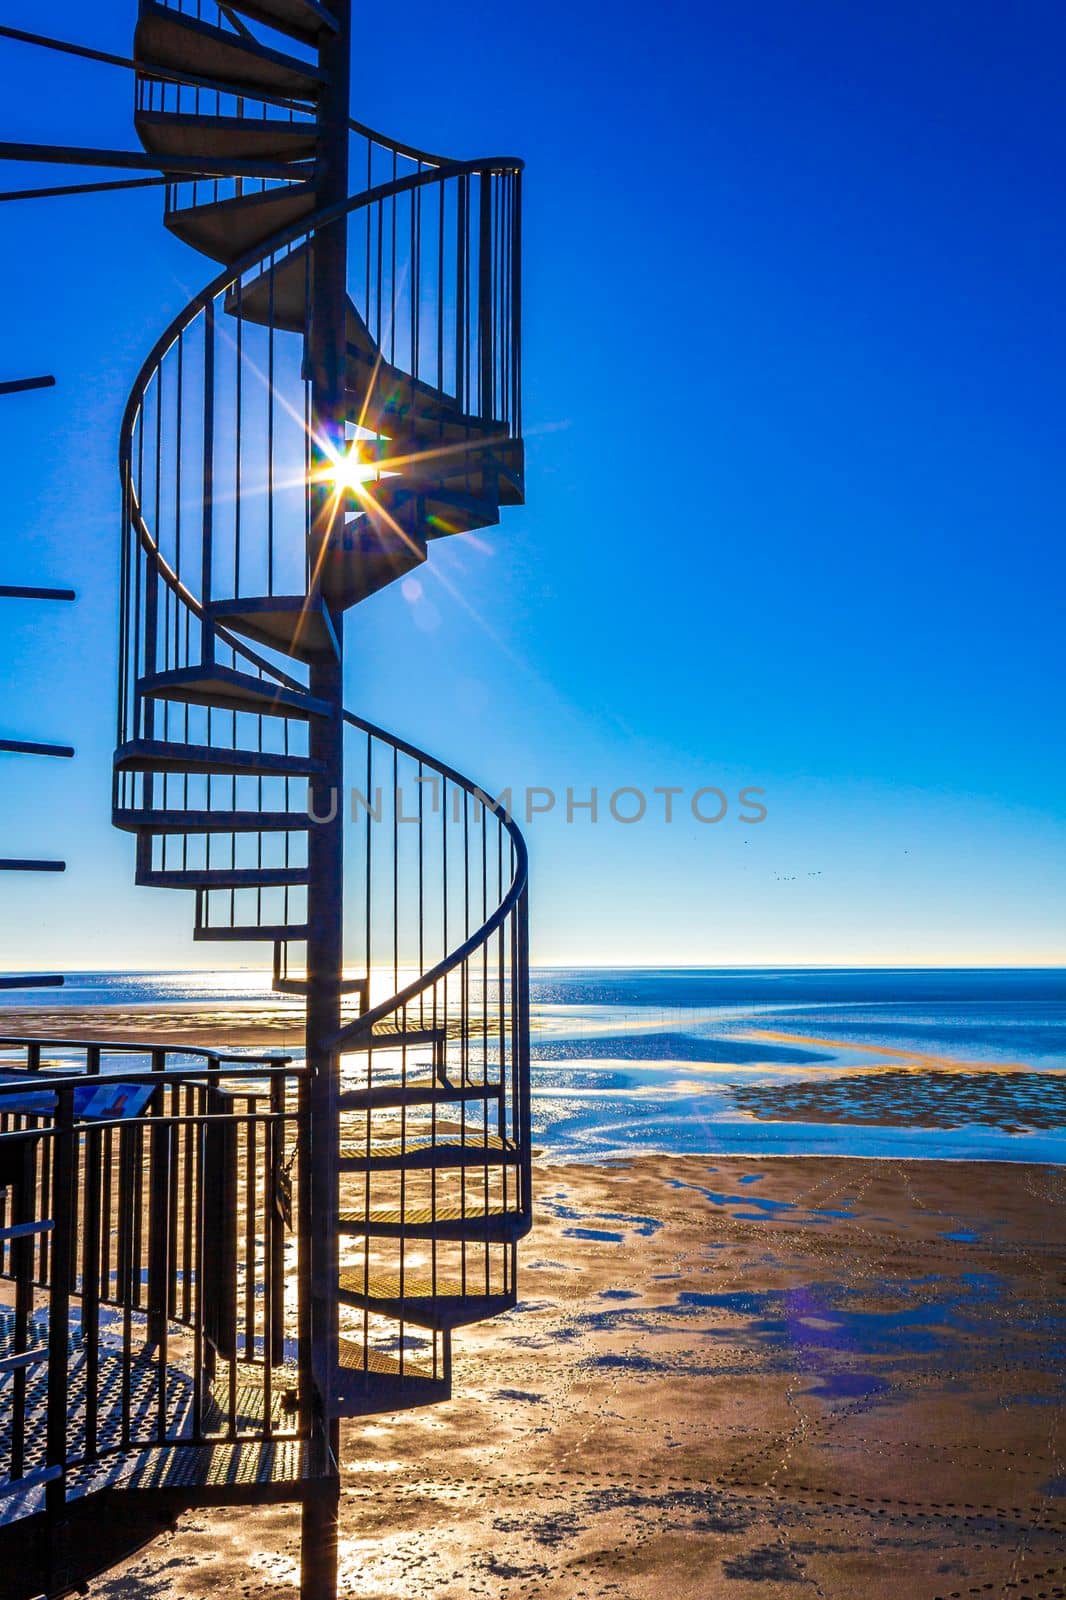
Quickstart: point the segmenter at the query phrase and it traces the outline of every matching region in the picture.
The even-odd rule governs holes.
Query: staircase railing
[[[0,1084],[0,1276],[12,1287],[0,1310],[0,1383],[6,1387],[0,1450],[0,1524],[45,1510],[54,1521],[68,1499],[154,1471],[149,1458],[166,1455],[156,1486],[181,1483],[181,1469],[171,1451],[293,1445],[310,1434],[309,1393],[298,1359],[301,1331],[298,1289],[307,1242],[296,1230],[300,1213],[302,1129],[306,1122],[306,1072],[283,1056],[239,1057],[155,1046],[5,1038],[0,1042],[13,1077]],[[285,1220],[278,1187],[297,1198]],[[42,1065],[42,1051],[61,1051],[63,1059]]]
[[[302,372],[302,334],[235,315],[271,268],[309,236],[301,223],[223,272],[176,317],[148,356],[130,395],[121,431],[120,464],[124,493],[118,745],[144,740],[249,750],[279,757],[277,775],[116,772],[113,798],[116,823],[129,827],[155,812],[188,812],[190,831],[213,810],[271,815],[276,821],[299,810],[306,787],[306,724],[294,717],[257,716],[153,698],[146,690],[155,676],[211,662],[258,677],[270,691],[305,692],[298,665],[252,649],[212,615],[212,603],[247,596],[308,594],[315,586],[307,567],[308,381]],[[414,405],[426,408],[426,470],[453,470],[472,445],[441,424],[434,438],[431,395],[451,391],[450,408],[470,406],[471,439],[482,444],[485,425],[520,450],[516,162],[457,163],[388,183],[315,220],[315,229],[354,217],[372,247],[352,255],[364,270],[353,300],[390,367],[389,405],[405,417]],[[452,236],[448,272],[438,259],[428,303],[422,273],[415,274],[417,309],[409,302],[385,244],[401,224],[400,205],[407,205],[406,224],[439,234],[464,213],[466,233]],[[254,861],[296,878],[306,858],[298,833],[266,820]],[[282,883],[254,892],[256,925],[301,926],[301,886]],[[141,871],[163,872],[195,864],[187,832],[159,837],[151,861],[141,850]],[[213,832],[200,841],[204,869],[240,868],[237,834]],[[395,466],[387,459],[366,469],[369,479],[387,482]],[[240,926],[242,890],[230,890],[230,925]],[[452,327],[448,306],[457,300],[463,309]]]

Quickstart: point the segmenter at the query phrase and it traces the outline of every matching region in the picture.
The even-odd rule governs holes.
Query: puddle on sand
[[[582,1227],[563,1229],[568,1236],[616,1241],[622,1241],[624,1233],[591,1228],[591,1224],[602,1222],[623,1224],[626,1230],[642,1237],[651,1237],[664,1225],[655,1217],[618,1212],[584,1212],[567,1203],[568,1197],[565,1191],[560,1191],[555,1194],[544,1196],[540,1202],[541,1206],[558,1219],[581,1224]]]
[[[677,1179],[667,1179],[667,1186],[678,1190],[689,1189],[700,1194],[712,1204],[723,1208],[750,1207],[752,1210],[729,1210],[734,1220],[761,1221],[771,1216],[803,1210],[795,1202],[771,1199],[751,1194],[729,1194]],[[834,1219],[852,1219],[855,1215],[854,1209],[811,1208],[793,1220],[805,1223],[824,1222]],[[765,1175],[759,1174],[739,1179],[741,1183],[757,1181]]]

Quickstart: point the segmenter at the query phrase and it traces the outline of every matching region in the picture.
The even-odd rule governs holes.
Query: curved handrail
[[[157,574],[182,605],[202,620],[207,614],[206,602],[196,597],[165,558],[146,521],[132,475],[134,432],[147,389],[167,353],[207,307],[280,251],[365,208],[426,187],[470,175],[519,174],[525,162],[513,156],[496,156],[453,162],[381,139],[374,131],[352,120],[351,129],[419,162],[433,163],[429,169],[378,184],[278,231],[217,274],[172,320],[146,357],[131,389],[122,421],[119,455],[123,481],[129,495],[128,514],[140,547],[153,562]],[[378,1022],[424,995],[486,945],[507,920],[521,908],[528,881],[528,853],[524,837],[511,816],[471,779],[409,742],[395,736],[353,712],[343,710],[344,722],[418,763],[494,812],[511,840],[513,855],[512,879],[495,910],[457,946],[426,971],[341,1030],[330,1043],[335,1046],[371,1031]],[[282,686],[299,690],[305,687],[216,623],[213,631],[236,653]]]
[[[328,1043],[333,1047],[370,1032],[377,1023],[433,988],[485,944],[519,906],[528,884],[528,849],[523,835],[512,817],[467,777],[412,745],[345,709],[344,721],[381,740],[407,756],[434,769],[437,774],[455,784],[501,818],[515,851],[514,874],[506,894],[490,917],[459,946],[447,954],[432,968],[420,975],[404,988],[364,1013],[355,1021],[339,1031]]]
[[[163,357],[208,305],[240,280],[244,275],[295,241],[311,235],[338,220],[377,203],[455,177],[503,172],[517,173],[524,170],[524,161],[513,156],[496,156],[455,163],[379,185],[282,229],[220,272],[178,314],[160,336],[139,369],[125,406],[120,432],[119,459],[120,477],[124,488],[130,485],[133,432],[144,394]],[[143,549],[157,560],[160,578],[195,615],[203,616],[203,601],[198,602],[169,566],[148,530],[137,504],[138,539]],[[272,674],[276,670],[267,662],[258,663]]]
[[[191,300],[166,328],[142,364],[131,390],[124,413],[120,437],[120,461],[130,433],[142,392],[162,357],[202,310],[246,273],[287,245],[363,208],[404,193],[455,177],[505,172],[516,173],[524,171],[524,160],[511,156],[495,156],[454,163],[375,186],[299,221],[278,232],[227,267]]]
[[[396,155],[434,167],[440,167],[450,164],[450,158],[423,151],[414,146],[397,141],[373,129],[354,118],[348,117],[348,130],[387,150]]]

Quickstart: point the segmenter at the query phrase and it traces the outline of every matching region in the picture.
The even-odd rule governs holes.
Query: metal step
[[[308,662],[337,657],[337,640],[329,616],[320,601],[304,596],[273,596],[244,598],[214,602],[207,608],[211,619],[229,630],[296,659]]]
[[[353,1036],[345,1041],[342,1054],[354,1053],[379,1049],[396,1049],[427,1046],[434,1047],[435,1060],[442,1060],[442,1052],[447,1036],[446,1029],[441,1028],[412,1028],[390,1031],[373,1031],[362,1037]]]
[[[458,1085],[441,1078],[433,1079],[425,1078],[413,1083],[403,1084],[387,1084],[342,1092],[338,1099],[339,1111],[361,1111],[491,1100],[500,1098],[504,1087],[498,1082]]]
[[[283,955],[282,946],[275,946],[272,980],[272,989],[278,993],[299,997],[305,997],[309,991],[308,979],[290,976],[282,971]],[[360,994],[365,1009],[370,981],[365,977],[351,979],[342,979],[340,986],[340,995]]]
[[[198,923],[194,928],[193,939],[202,942],[298,942],[306,940],[309,932],[306,924],[283,925],[207,926]]]
[[[300,245],[264,268],[257,277],[241,284],[239,295],[232,287],[223,299],[225,311],[253,323],[299,333],[304,332],[307,324],[310,300],[310,267],[307,245]]]
[[[134,57],[140,69],[150,75],[153,68],[161,68],[174,75],[207,78],[252,91],[260,89],[268,94],[314,101],[325,78],[318,68],[295,57],[268,48],[238,34],[202,21],[153,0],[140,0],[139,18],[134,38]]]
[[[314,824],[307,812],[266,812],[227,810],[196,810],[172,808],[125,808],[115,806],[112,811],[112,825],[121,830],[150,835],[169,836],[203,833],[252,833],[309,830]]]
[[[322,31],[338,32],[338,26],[328,7],[316,0],[233,0],[232,9],[282,32],[309,43],[315,43]]]
[[[484,438],[494,435],[507,436],[507,429],[499,424],[461,412],[454,398],[389,364],[367,336],[356,345],[349,336],[346,381],[348,420],[395,438],[423,439],[435,437],[444,429],[450,442],[461,442],[463,438]]]
[[[137,871],[135,881],[138,886],[188,890],[205,889],[210,890],[271,888],[305,886],[309,880],[308,868],[302,867],[274,868],[255,867],[251,868],[166,868]]]
[[[139,681],[143,697],[209,706],[217,709],[303,720],[331,715],[329,703],[281,685],[228,668],[211,664],[184,668],[153,675]]]
[[[425,532],[428,539],[444,537],[496,525],[500,522],[500,508],[495,499],[485,500],[459,490],[445,489],[424,496]]]
[[[465,1292],[460,1280],[405,1274],[403,1280],[394,1275],[365,1274],[360,1268],[341,1270],[338,1280],[338,1292],[341,1303],[431,1329],[444,1330],[479,1322],[509,1309],[517,1303],[515,1292],[492,1294]]]
[[[425,561],[427,552],[421,505],[408,494],[403,505],[397,505],[398,496],[390,481],[373,487],[373,506],[361,507],[363,514],[343,526],[337,526],[329,539],[321,570],[322,591],[329,604],[337,609],[348,609],[401,578]]]
[[[464,484],[435,482],[430,458],[426,457],[423,463],[376,481],[369,481],[360,495],[352,494],[348,504],[349,511],[362,510],[370,521],[389,529],[393,522],[417,538],[431,538],[497,524],[499,520],[499,505],[495,497],[495,474],[481,474],[483,494]]]
[[[311,183],[295,182],[264,190],[170,211],[165,218],[166,225],[174,235],[207,256],[224,264],[235,261],[271,236],[310,215],[314,210],[315,192]]]
[[[324,764],[308,756],[184,744],[157,740],[140,739],[127,742],[117,749],[114,760],[115,771],[126,772],[196,774],[205,775],[311,777],[324,772]]]
[[[404,530],[420,550],[427,540],[494,525],[500,521],[499,505],[495,498],[495,482],[488,499],[463,487],[432,482],[432,467],[426,467],[368,482],[360,496],[353,495],[349,509],[362,509],[368,522],[375,527],[382,526],[382,539],[391,531],[393,545],[399,542],[392,524]],[[346,537],[365,523],[346,524]]]
[[[523,441],[506,438],[493,440],[465,439],[458,443],[428,443],[423,447],[413,447],[404,440],[381,438],[363,442],[360,448],[363,461],[402,475],[403,484],[429,494],[438,489],[459,489],[482,501],[490,501],[500,506],[522,503],[524,475]]]
[[[192,157],[237,160],[244,158],[257,160],[296,161],[314,158],[318,130],[314,122],[291,122],[278,118],[232,117],[213,117],[174,112],[140,110],[135,113],[135,129],[147,153],[164,157]]]
[[[450,1362],[446,1363],[444,1375],[437,1377],[417,1359],[405,1357],[402,1363],[397,1358],[354,1341],[341,1339],[338,1348],[338,1364],[333,1387],[334,1414],[350,1417],[403,1409],[440,1402],[451,1397]]]
[[[339,1168],[342,1172],[393,1171],[409,1171],[469,1167],[516,1165],[521,1157],[517,1145],[496,1135],[441,1135],[435,1141],[431,1133],[423,1135],[410,1135],[405,1139],[371,1138],[369,1148],[365,1139],[341,1139],[339,1149]]]
[[[528,1223],[522,1214],[499,1204],[471,1202],[440,1203],[435,1206],[407,1204],[403,1207],[373,1206],[368,1210],[344,1206],[339,1214],[339,1231],[345,1235],[363,1237],[485,1241],[490,1242],[512,1242],[527,1231]]]

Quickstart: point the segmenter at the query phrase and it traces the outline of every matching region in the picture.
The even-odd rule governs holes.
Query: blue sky
[[[1060,77],[1066,18],[1055,4],[841,3],[466,6],[449,11],[414,0],[395,44],[376,21],[356,59],[354,113],[393,134],[459,155],[517,152],[525,157],[527,505],[481,539],[435,546],[417,601],[393,590],[360,608],[349,625],[348,704],[447,758],[490,788],[548,785],[562,797],[556,812],[531,824],[535,958],[546,963],[1026,963],[1066,958],[1062,607],[1064,138]],[[118,577],[116,440],[122,405],[143,353],[212,269],[163,230],[158,192],[1,207],[4,375],[55,371],[57,390],[2,403],[3,577],[75,584],[78,607],[3,609],[0,666],[4,727],[77,744],[74,765],[0,759],[0,838],[5,853],[66,854],[65,879],[4,881],[0,966],[195,966],[187,897],[133,888],[132,841],[108,827]],[[133,147],[127,75],[1,42],[6,137]],[[744,827],[733,806],[721,824],[565,821],[565,790],[764,788],[767,821]],[[56,33],[123,53],[133,33],[133,0],[87,11],[57,0],[47,22]],[[38,12],[13,0],[5,20],[34,28]],[[48,179],[9,166],[4,187]]]

